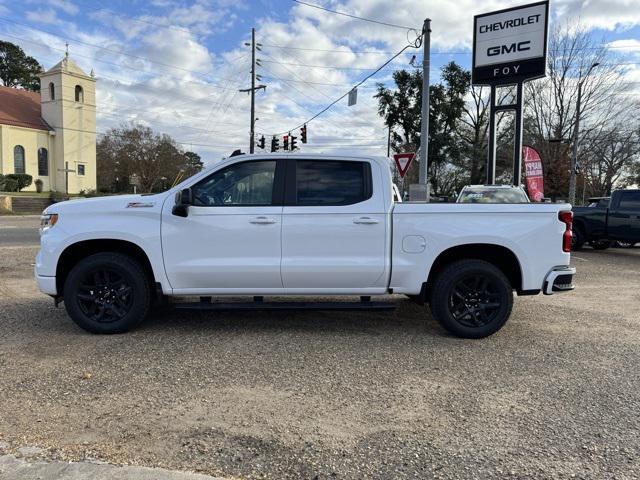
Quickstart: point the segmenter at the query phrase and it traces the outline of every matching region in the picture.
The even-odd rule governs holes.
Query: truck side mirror
[[[190,205],[192,205],[192,192],[190,188],[186,188],[176,193],[175,198],[175,204],[172,210],[172,214],[177,216],[184,217],[188,217],[188,210]]]

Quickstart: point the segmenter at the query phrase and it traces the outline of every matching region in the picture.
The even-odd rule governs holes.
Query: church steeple
[[[76,193],[82,190],[95,189],[96,161],[95,149],[96,141],[96,119],[95,76],[86,74],[69,55],[69,47],[67,43],[64,58],[50,69],[40,75],[41,83],[41,106],[42,118],[55,130],[55,158],[63,159],[64,163],[58,166],[57,171],[51,173],[56,175],[55,185],[64,185],[64,177],[59,171],[68,168],[76,171],[75,175],[69,175],[69,193]]]

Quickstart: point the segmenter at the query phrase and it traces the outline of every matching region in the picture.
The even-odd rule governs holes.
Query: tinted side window
[[[619,209],[624,210],[633,210],[640,211],[640,191],[631,191],[627,192],[622,192],[619,207]]]
[[[365,201],[371,197],[371,177],[369,164],[365,162],[345,161],[328,161],[300,160],[296,163],[296,204],[302,206],[332,206],[349,205]]]
[[[195,206],[255,206],[272,205],[276,162],[277,161],[259,161],[238,163],[225,168],[211,175],[192,187],[193,201]]]

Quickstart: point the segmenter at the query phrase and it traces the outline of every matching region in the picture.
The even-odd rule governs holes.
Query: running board
[[[265,302],[261,301],[245,302],[204,302],[180,303],[176,303],[172,305],[178,309],[205,310],[230,311],[234,310],[239,311],[274,310],[384,310],[386,311],[395,309],[395,305],[390,302],[373,302],[369,301],[353,302],[306,302],[302,301],[298,302]]]

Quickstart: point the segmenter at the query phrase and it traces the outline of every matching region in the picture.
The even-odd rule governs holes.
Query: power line
[[[101,136],[111,135],[123,138],[127,135],[118,134],[114,132],[107,132],[95,131],[80,129],[69,127],[56,126],[50,125],[51,128],[55,129],[71,131],[96,135]],[[179,141],[172,138],[175,143],[183,145],[187,145],[207,147],[220,148],[229,148],[229,145],[222,145],[204,144],[196,143],[185,141]],[[34,126],[36,129],[41,130],[43,125],[30,122],[21,122],[21,123]],[[5,117],[0,117],[0,121],[11,121],[13,120]]]
[[[337,66],[315,65],[311,65],[305,64],[284,62],[273,60],[261,60],[262,62],[293,66],[312,68],[330,69],[341,70],[347,70],[368,71],[375,70],[375,68],[370,68],[348,67]]]
[[[305,6],[314,8],[338,15],[345,16],[350,18],[368,22],[386,26],[406,30],[417,30],[417,28],[400,25],[385,22],[372,19],[361,17],[343,12],[338,11],[329,9],[321,6],[309,3],[304,2],[299,0],[291,0],[294,2]]]
[[[297,129],[307,124],[324,113],[348,95],[350,92],[364,83],[402,54],[405,50],[411,47],[418,48],[417,40],[416,43],[404,46],[402,49],[389,59],[377,69],[355,85],[351,89],[335,100],[326,106],[321,110],[310,118],[303,122],[297,126],[282,132],[273,134],[277,136],[288,132],[288,131]]]

